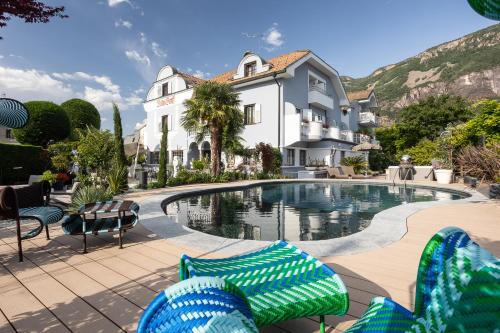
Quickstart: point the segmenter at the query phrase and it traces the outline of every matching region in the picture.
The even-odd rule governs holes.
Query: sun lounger
[[[493,332],[500,331],[500,313],[499,309],[500,299],[500,260],[472,241],[464,231],[458,228],[450,227],[442,230],[429,241],[422,254],[418,270],[415,303],[415,310],[411,312],[390,299],[382,297],[374,298],[364,314],[346,333],[389,332]]]
[[[339,169],[338,167],[327,167],[327,170],[329,178],[343,179],[347,179],[349,178],[348,175],[343,175]]]
[[[341,174],[353,179],[364,179],[371,178],[371,176],[367,176],[360,174],[356,174],[353,167],[351,166],[340,166],[339,169]]]
[[[219,277],[238,286],[248,299],[255,322],[258,327],[265,326],[296,318],[315,316],[320,316],[320,331],[324,333],[324,315],[343,315],[347,312],[349,303],[347,291],[340,277],[329,267],[296,247],[284,241],[278,241],[266,248],[245,255],[219,259],[211,259],[195,258],[183,255],[180,262],[180,279],[184,280],[196,276],[214,276]]]

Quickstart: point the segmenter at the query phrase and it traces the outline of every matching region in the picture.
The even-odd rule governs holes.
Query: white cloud
[[[196,77],[200,79],[204,79],[211,75],[210,74],[209,72],[203,72],[198,69],[193,72],[192,70],[191,73],[194,77]]]
[[[224,67],[227,68],[230,66],[226,63],[225,65],[224,63]]]
[[[141,32],[139,33],[140,39],[140,40],[142,43],[146,43],[147,42],[147,38],[145,34],[146,33]]]
[[[157,57],[164,58],[168,55],[167,54],[165,50],[163,50],[159,44],[155,42],[152,42],[151,45],[151,49],[152,51]]]
[[[3,59],[5,57],[2,55],[0,55],[0,59]]]
[[[115,21],[115,27],[123,27],[129,29],[131,29],[133,25],[130,21],[120,19],[117,21]]]
[[[111,78],[104,76],[92,75],[84,72],[64,73],[48,73],[34,69],[22,69],[0,66],[0,91],[5,92],[7,96],[23,101],[36,100],[48,100],[56,103],[60,103],[72,98],[81,98],[87,100],[95,105],[98,110],[102,111],[111,111],[111,103],[115,102],[120,106],[121,110],[127,110],[142,103],[142,98],[135,92],[127,96],[122,96],[120,92],[120,86],[112,82]],[[67,83],[71,80],[73,84]]]
[[[263,34],[262,39],[267,46],[265,48],[266,50],[271,51],[277,48],[278,48],[284,44],[284,41],[282,33],[278,30],[278,25],[277,23],[273,23],[273,25]]]
[[[135,50],[129,50],[125,51],[125,55],[126,55],[128,59],[132,60],[145,65],[149,67],[151,65],[151,61],[149,57],[148,56],[144,54],[142,55],[138,52]]]
[[[132,6],[131,2],[128,0],[108,0],[108,4],[110,7],[114,7],[119,5],[123,3],[127,3]]]

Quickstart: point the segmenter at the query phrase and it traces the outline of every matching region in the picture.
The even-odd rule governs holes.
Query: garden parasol
[[[0,98],[0,126],[11,128],[21,128],[25,126],[28,121],[29,116],[28,111],[24,105],[20,102],[13,99],[7,98]]]

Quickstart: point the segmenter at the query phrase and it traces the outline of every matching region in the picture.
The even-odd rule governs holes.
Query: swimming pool
[[[209,234],[227,238],[274,241],[280,239],[291,241],[321,240],[341,237],[356,233],[368,227],[374,215],[381,211],[395,206],[414,202],[463,199],[468,196],[462,193],[432,188],[395,186],[380,184],[365,184],[346,182],[288,182],[257,185],[243,189],[230,189],[200,194],[190,194],[170,202],[163,207],[165,212],[170,219],[189,228]]]

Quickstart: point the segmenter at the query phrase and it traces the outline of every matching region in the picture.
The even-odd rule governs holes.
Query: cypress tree
[[[159,163],[158,182],[163,188],[166,184],[167,180],[167,169],[168,153],[167,149],[168,143],[168,122],[166,121],[163,125],[162,137],[161,138],[160,146]]]
[[[124,144],[122,134],[122,125],[120,112],[117,105],[113,102],[113,117],[114,125],[115,147],[115,160],[116,166],[120,169],[124,169],[127,165],[127,161],[124,148]],[[128,173],[125,171],[123,180],[125,184],[128,184]]]

